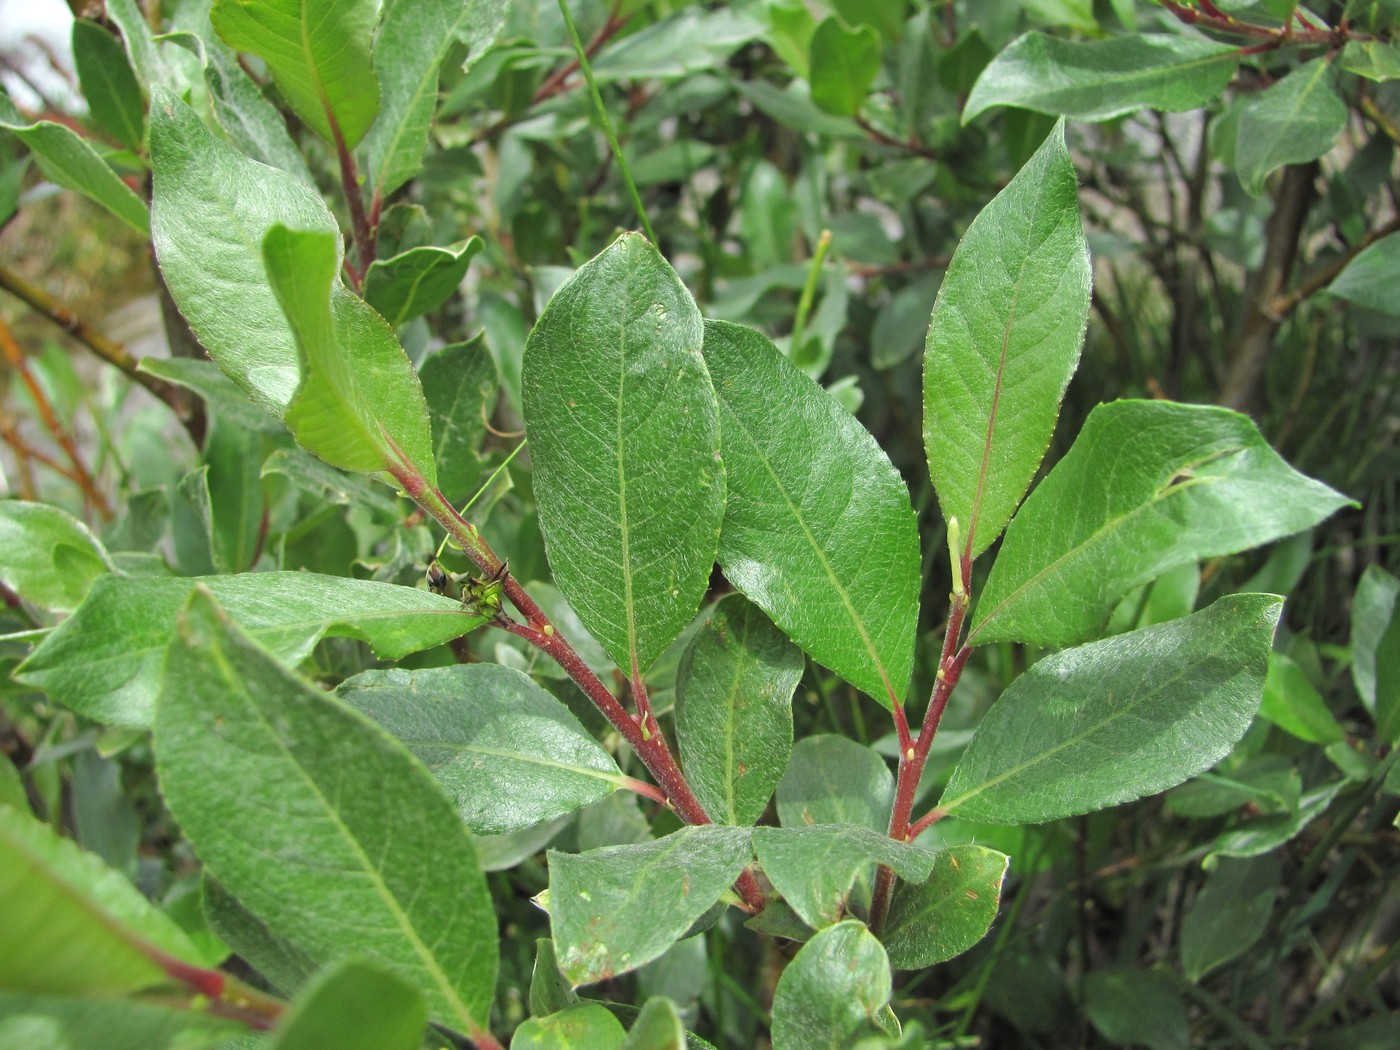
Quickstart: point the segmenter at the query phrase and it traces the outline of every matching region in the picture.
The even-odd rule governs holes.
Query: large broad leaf
[[[365,298],[391,326],[397,327],[412,319],[437,308],[458,289],[473,257],[483,246],[482,238],[474,236],[450,246],[422,246],[410,249],[389,259],[376,261],[368,269],[365,282]]]
[[[555,580],[587,628],[625,672],[642,674],[690,621],[709,583],[726,496],[715,397],[701,352],[702,324],[698,309],[670,266],[642,236],[628,233],[578,271],[555,294],[527,340],[522,377],[524,406],[541,527]]]
[[[1328,293],[1364,308],[1393,316],[1400,316],[1400,300],[1394,291],[1400,280],[1400,232],[1385,237],[1370,245],[1354,257],[1327,288]]]
[[[310,983],[284,1015],[269,1042],[267,1050],[325,1050],[332,1047],[342,1050],[417,1050],[422,1046],[427,1016],[424,999],[417,989],[393,972],[361,960],[348,960],[333,964]]]
[[[86,142],[69,128],[49,121],[29,122],[21,115],[4,92],[0,90],[0,130],[11,132],[33,152],[44,175],[54,183],[82,194],[111,212],[133,229],[144,235],[150,233],[150,222],[145,204]]]
[[[757,607],[735,594],[720,601],[689,643],[678,667],[676,685],[676,725],[679,748],[688,781],[708,814],[719,822],[743,826],[752,825],[760,818],[789,761],[793,734],[791,699],[805,665],[801,653]]]
[[[936,853],[931,874],[922,883],[902,885],[891,906],[882,937],[892,966],[901,969],[919,969],[951,959],[982,940],[997,915],[1002,885],[1011,859],[1003,853],[977,845],[959,845]]]
[[[26,600],[38,606],[57,612],[67,612],[77,607],[96,578],[115,569],[105,548],[83,524],[59,508],[43,504],[12,500],[0,501],[0,581]]]
[[[863,1035],[877,1035],[882,1028],[881,1018],[892,992],[890,964],[881,945],[862,923],[849,921],[833,925],[814,936],[786,966],[777,984],[772,1011],[772,1050],[809,1050],[852,1046]]]
[[[869,433],[834,399],[793,365],[759,332],[726,322],[707,322],[704,350],[721,408],[721,437],[730,488],[718,553],[727,577],[813,657],[887,707],[903,698],[912,669],[919,586],[919,545],[915,519],[904,482]]]
[[[269,928],[265,922],[250,912],[206,871],[201,878],[201,910],[212,932],[274,989],[289,997],[298,990],[316,974],[318,968],[314,960],[285,937]]]
[[[340,697],[400,739],[433,772],[471,830],[495,835],[526,827],[581,808],[616,790],[623,778],[616,764],[564,705],[522,672],[493,663],[413,670],[369,670],[349,679],[337,690]]]
[[[1246,190],[1255,195],[1263,194],[1266,176],[1284,165],[1312,161],[1327,152],[1346,126],[1348,110],[1338,91],[1337,74],[1328,58],[1319,58],[1303,65],[1258,95],[1240,115],[1235,157],[1240,179]]]
[[[1034,476],[1053,431],[1061,399],[1078,360],[1088,315],[1091,271],[1077,200],[1077,185],[1061,122],[1014,178],[974,220],[957,249],[941,285],[931,319],[924,366],[924,442],[931,474],[945,518],[957,517],[974,558],[997,538]]]
[[[0,804],[0,915],[0,989],[23,993],[110,995],[132,991],[163,982],[167,975],[149,954],[157,949],[174,958],[201,965],[200,953],[176,924],[150,903],[126,878],[28,814]]]
[[[299,117],[329,142],[340,138],[346,147],[353,148],[367,131],[378,110],[379,87],[370,65],[371,35],[378,8],[374,0],[215,0],[210,17],[217,31],[231,48],[258,56],[265,62],[276,84]]]
[[[807,925],[817,930],[841,920],[853,885],[859,872],[878,863],[891,868],[899,877],[918,883],[929,877],[936,859],[932,852],[902,843],[870,828],[847,824],[783,828],[763,827],[753,829],[754,850],[766,876],[787,903]]]
[[[130,149],[141,150],[145,137],[145,101],[141,89],[121,41],[110,32],[93,22],[79,18],[73,22],[72,37],[74,63],[91,118],[105,131]]]
[[[431,1019],[470,1034],[486,1027],[496,979],[497,935],[491,902],[469,835],[438,785],[401,744],[343,704],[294,675],[231,622],[202,587],[190,597],[167,655],[166,681],[156,710],[155,737],[158,771],[165,800],[209,872],[252,911],[320,964],[355,954],[385,966],[405,978],[427,997]]]
[[[710,825],[684,828],[652,843],[604,847],[575,855],[549,851],[549,909],[560,970],[574,986],[594,983],[634,969],[659,956],[687,931],[733,882],[750,858],[749,830]]]
[[[375,197],[385,198],[420,170],[438,97],[440,67],[450,51],[460,44],[467,48],[464,70],[476,62],[499,34],[508,5],[505,0],[392,0],[385,4],[373,51],[374,69],[381,86],[380,112],[366,140]]]
[[[1070,41],[1031,31],[1012,42],[984,68],[969,96],[961,118],[966,123],[985,110],[998,106],[1011,106],[1081,120],[1104,120],[1144,108],[1176,113],[1201,107],[1220,94],[1238,66],[1240,49],[1204,39],[1175,35],[1132,35],[1092,41]]]
[[[393,659],[449,641],[486,622],[450,599],[408,587],[299,572],[274,572],[200,578],[148,579],[102,576],[79,609],[56,629],[16,671],[16,676],[92,719],[134,727],[147,727],[161,682],[163,652],[175,628],[177,614],[197,584],[206,586],[242,626],[279,658],[294,664],[305,658],[323,635],[342,635],[365,639],[383,659]]]
[[[1012,639],[1054,647],[1074,644],[1100,635],[1116,603],[1131,590],[1180,565],[1253,547],[1310,527],[1349,502],[1344,496],[1294,471],[1267,445],[1250,418],[1229,410],[1156,401],[1120,401],[1095,407],[1072,448],[1037,488],[1012,523],[979,600],[969,636],[972,645]]]
[[[147,1002],[128,998],[61,996],[25,996],[0,992],[0,1046],[10,1050],[83,1050],[94,1047],[110,1050],[230,1050],[235,1044],[230,1042],[249,1031],[242,1023],[193,1011],[183,1004]]]
[[[388,471],[408,464],[433,487],[437,484],[427,408],[416,372],[388,325],[370,306],[339,283],[341,242],[338,233],[294,230],[275,224],[264,237],[262,252],[268,278],[294,332],[302,363],[302,381],[284,417],[300,444],[333,466],[364,472]]]
[[[276,224],[338,236],[338,226],[320,196],[300,179],[249,159],[216,139],[190,108],[162,88],[153,93],[149,134],[154,174],[152,234],[162,274],[174,300],[200,342],[229,377],[253,398],[281,417],[301,381],[300,363],[293,331],[276,298],[264,265],[262,247],[267,232]]]
[[[1189,617],[1065,651],[1040,660],[1012,684],[985,715],[944,792],[938,808],[966,819],[990,823],[1037,823],[1083,813],[1165,790],[1204,770],[1226,755],[1251,722],[1261,700],[1273,633],[1283,606],[1281,597],[1251,594],[1230,596]]]

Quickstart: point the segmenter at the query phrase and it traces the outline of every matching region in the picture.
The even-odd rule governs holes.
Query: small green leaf
[[[1309,742],[1325,744],[1345,739],[1345,731],[1328,708],[1322,697],[1296,662],[1284,654],[1275,652],[1271,656],[1259,715],[1296,737]]]
[[[1400,615],[1393,615],[1377,643],[1375,658],[1375,707],[1374,714],[1379,738],[1385,743],[1393,745],[1400,741]]]
[[[134,727],[148,727],[161,682],[163,653],[176,625],[176,616],[196,585],[206,586],[243,628],[279,658],[294,664],[306,658],[325,635],[358,637],[370,644],[383,659],[393,659],[449,641],[484,623],[486,618],[467,614],[456,601],[421,590],[389,584],[296,572],[275,572],[201,578],[144,579],[102,576],[78,610],[53,631],[15,672],[18,679],[43,690],[61,702],[96,720]]]
[[[262,487],[262,467],[268,443],[263,433],[225,422],[216,412],[210,415],[204,446],[204,459],[208,469],[207,479],[211,555],[219,572],[237,572],[249,569],[261,544],[265,506]]]
[[[552,939],[547,938],[536,939],[537,950],[529,989],[528,1002],[530,1014],[535,1017],[543,1017],[563,1010],[579,1001],[579,997],[560,972]]]
[[[103,130],[134,151],[142,150],[145,134],[145,100],[122,43],[107,30],[93,22],[81,18],[74,20],[72,32],[73,57],[80,84],[92,118]]]
[[[473,257],[481,250],[484,241],[474,236],[447,247],[429,246],[416,247],[390,258],[373,262],[366,273],[364,297],[389,324],[395,328],[414,318],[437,308],[458,290]]]
[[[117,1050],[229,1050],[232,1041],[248,1030],[241,1023],[192,1010],[182,1003],[157,1003],[125,998],[62,996],[29,996],[0,992],[0,1046],[11,1050],[82,1050],[90,1047]]]
[[[877,864],[889,867],[900,877],[917,883],[927,879],[936,859],[934,853],[896,841],[870,828],[853,825],[818,825],[786,828],[760,827],[753,830],[753,843],[759,863],[777,891],[807,925],[817,930],[841,920],[857,875]]]
[[[361,716],[287,670],[224,616],[207,589],[197,588],[183,611],[167,656],[167,672],[154,723],[157,767],[166,802],[207,869],[247,908],[321,964],[355,954],[391,969],[427,996],[431,1018],[467,1033],[486,1027],[496,979],[497,935],[491,901],[468,834],[440,788],[403,747]]]
[[[25,144],[34,155],[43,174],[55,184],[78,192],[111,212],[139,234],[149,235],[151,227],[146,205],[93,149],[88,143],[67,127],[49,121],[27,122],[5,93],[0,90],[0,130],[8,131]]]
[[[554,578],[583,623],[625,673],[642,675],[691,620],[709,583],[726,496],[715,397],[701,352],[702,324],[698,308],[670,266],[642,236],[628,233],[583,267],[557,291],[528,338],[523,365],[524,410],[541,525]]]
[[[417,989],[394,972],[361,960],[346,960],[331,964],[307,985],[280,1020],[266,1050],[370,1050],[418,1050],[422,1045],[427,1018],[426,1003]]]
[[[375,0],[216,0],[209,15],[217,32],[231,48],[261,57],[277,85],[297,115],[328,142],[342,140],[346,148],[354,148],[367,131],[378,110],[379,86],[370,61],[371,36],[377,13]]]
[[[338,234],[295,230],[274,224],[263,239],[263,259],[269,281],[292,328],[300,355],[303,379],[286,411],[285,420],[301,445],[335,467],[367,473],[410,467],[432,486],[436,485],[429,417],[418,376],[389,327],[365,302],[338,283],[341,244]]]
[[[810,655],[887,707],[903,698],[912,669],[919,586],[919,549],[916,523],[904,482],[872,437],[844,408],[783,356],[764,335],[726,321],[706,323],[704,352],[721,406],[720,423],[729,490],[718,555],[727,577]]]
[[[117,995],[166,981],[165,972],[150,956],[157,949],[174,958],[202,965],[198,950],[174,922],[150,903],[126,878],[28,814],[0,804],[0,913],[7,918],[0,925],[0,987],[7,991],[45,995]]]
[[[467,52],[461,71],[469,70],[494,41],[502,28],[508,7],[506,0],[391,0],[385,3],[373,50],[373,67],[381,87],[379,114],[366,139],[375,197],[385,199],[420,170],[437,102],[441,65],[452,50],[464,44]]]
[[[1119,401],[1095,407],[1072,448],[1031,495],[1013,521],[977,605],[968,639],[973,644],[1012,640],[1062,647],[1091,639],[1102,631],[1114,606],[1127,592],[1176,566],[1249,548],[1309,528],[1349,502],[1346,497],[1294,471],[1268,446],[1249,417],[1224,409],[1156,401]]]
[[[854,824],[884,832],[888,826],[894,794],[894,778],[885,760],[874,750],[846,737],[821,734],[803,738],[794,747],[788,768],[777,789],[777,810],[782,827],[800,827],[818,824]]]
[[[517,1028],[511,1042],[511,1050],[621,1050],[626,1040],[626,1032],[622,1025],[603,1004],[595,1002],[582,1002],[542,1018],[529,1018]]]
[[[646,1000],[637,1018],[633,1023],[623,1050],[686,1050],[686,1035],[683,1023],[675,1004],[670,999],[663,996],[654,996]]]
[[[0,581],[24,599],[40,607],[57,612],[69,612],[78,606],[95,580],[101,575],[116,571],[106,550],[83,524],[59,508],[44,504],[4,499],[0,504]]]
[[[1349,785],[1346,779],[1342,779],[1316,788],[1303,794],[1293,812],[1252,820],[1239,827],[1223,833],[1217,838],[1211,851],[1201,863],[1204,868],[1211,870],[1226,857],[1255,857],[1272,851],[1300,834],[1311,822],[1324,813],[1338,794]]]
[[[489,417],[493,413],[500,385],[495,362],[481,338],[446,346],[425,358],[418,369],[430,418],[439,489],[456,507],[472,495],[481,474],[482,460],[480,453]]]
[[[1352,604],[1351,625],[1351,664],[1353,681],[1363,704],[1374,716],[1377,700],[1377,666],[1381,639],[1394,620],[1399,619],[1395,614],[1400,605],[1400,580],[1378,565],[1371,565],[1364,571],[1356,589]]]
[[[823,111],[838,116],[852,117],[859,111],[880,67],[880,37],[870,25],[849,29],[838,16],[830,16],[817,27],[811,39],[809,64],[812,101]]]
[[[1368,40],[1350,40],[1344,45],[1339,61],[1341,68],[1349,72],[1373,81],[1382,82],[1400,79],[1400,45],[1396,41]]]
[[[1169,977],[1164,971],[1111,967],[1093,970],[1084,976],[1084,1011],[1097,1030],[1114,1046],[1144,1046],[1152,1050],[1187,1050],[1191,1045],[1190,1018],[1186,1001],[1177,985],[1179,978]]]
[[[1024,494],[1048,446],[1065,389],[1078,361],[1088,316],[1091,270],[1079,211],[1075,172],[1067,152],[1062,121],[1011,181],[972,222],[957,249],[941,285],[931,319],[924,365],[924,441],[929,468],[945,519],[957,518],[973,558],[995,541]]]
[[[1327,152],[1346,126],[1348,110],[1337,89],[1337,74],[1328,58],[1318,58],[1301,66],[1259,94],[1244,110],[1239,121],[1236,160],[1240,180],[1248,192],[1257,196],[1263,194],[1266,177],[1281,166],[1314,160]]]
[[[943,794],[939,808],[970,820],[992,823],[1036,823],[1087,812],[1165,790],[1206,769],[1227,754],[1252,721],[1261,699],[1273,635],[1283,600],[1272,595],[1232,595],[1189,617],[1071,649],[1040,660],[1013,683],[985,715]]]
[[[566,706],[521,672],[494,663],[413,670],[370,670],[350,678],[337,689],[338,696],[402,741],[432,771],[472,831],[496,835],[533,825],[586,806],[616,790],[623,776],[611,756],[591,737]]]
[[[742,827],[754,824],[762,814],[787,765],[792,747],[791,699],[805,665],[801,653],[758,609],[740,595],[731,595],[718,603],[689,643],[678,667],[676,686],[676,725],[679,748],[687,777],[700,802],[713,819]]]
[[[215,138],[189,107],[161,87],[153,91],[149,136],[154,174],[152,233],[158,260],[169,292],[197,338],[221,369],[252,398],[281,418],[302,380],[295,336],[268,279],[261,251],[266,234],[277,223],[339,237],[338,226],[319,194],[295,176],[260,165]]]
[[[1392,316],[1400,315],[1400,303],[1393,292],[1400,277],[1400,232],[1380,239],[1367,247],[1353,258],[1327,288],[1329,294],[1367,309]]]
[[[966,124],[988,108],[1010,106],[1078,120],[1101,121],[1145,108],[1178,113],[1204,106],[1218,96],[1231,79],[1239,63],[1240,49],[1201,38],[1176,35],[1126,35],[1103,40],[1073,41],[1030,31],[1012,42],[985,67],[970,93],[961,118]]]
[[[903,883],[894,899],[882,937],[892,966],[901,969],[919,969],[951,959],[975,945],[985,936],[996,916],[1003,882],[1011,860],[1005,854],[982,846],[962,845],[940,851],[934,856],[932,874],[916,884]]]
[[[1223,860],[1210,874],[1183,919],[1180,940],[1182,968],[1188,980],[1198,981],[1213,970],[1248,951],[1262,936],[1268,923],[1281,882],[1279,861],[1273,854],[1267,853],[1253,858]]]
[[[892,989],[890,966],[884,949],[863,924],[851,920],[828,927],[809,940],[785,968],[777,984],[772,1011],[772,1050],[811,1050],[852,1046],[860,1036],[878,1034],[882,1029],[877,1019],[889,1001]]]
[[[574,986],[593,983],[633,970],[664,953],[720,896],[741,873],[750,856],[749,830],[708,825],[685,828],[650,843],[604,847],[575,855],[549,851],[549,910],[560,969]]]

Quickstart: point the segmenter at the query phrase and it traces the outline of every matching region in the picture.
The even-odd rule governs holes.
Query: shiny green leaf
[[[720,423],[729,490],[718,557],[728,579],[813,657],[887,707],[903,698],[911,674],[919,588],[919,547],[915,519],[904,482],[869,433],[842,406],[790,362],[760,333],[725,321],[706,324],[704,352],[721,406]]]
[[[975,557],[995,540],[1021,500],[1046,450],[1067,384],[1077,365],[1087,320],[1091,273],[1078,204],[1076,176],[1065,145],[1062,122],[1001,192],[973,220],[951,260],[933,308],[924,364],[924,442],[930,471],[945,519],[958,518],[970,554]]]
[[[740,595],[730,596],[718,603],[687,646],[676,675],[676,727],[680,753],[687,778],[707,813],[719,822],[743,826],[752,825],[760,818],[789,761],[793,735],[791,699],[805,665],[801,653],[759,610]]]
[[[892,966],[899,969],[919,969],[951,959],[975,945],[985,936],[997,914],[1002,886],[1011,858],[995,850],[975,845],[960,845],[936,852],[931,873],[925,881],[901,884],[891,907],[882,937]]]
[[[1273,635],[1283,600],[1272,595],[1232,595],[1189,617],[1060,652],[1039,661],[1017,679],[985,715],[942,796],[939,808],[970,820],[991,823],[1037,823],[1095,810],[1167,789],[1204,770],[1226,755],[1251,723],[1261,699]]]
[[[481,238],[475,236],[446,247],[430,246],[416,247],[390,258],[373,262],[366,273],[364,297],[392,327],[397,327],[414,318],[437,308],[456,292],[465,275],[471,260],[484,244]]]
[[[975,611],[968,641],[976,645],[1009,639],[1063,647],[1100,635],[1115,604],[1129,591],[1176,566],[1253,547],[1313,526],[1349,502],[1345,497],[1293,470],[1268,446],[1249,417],[1224,409],[1156,401],[1119,401],[1095,407],[1071,449],[1030,496],[1010,526]]]
[[[623,671],[642,675],[691,620],[709,583],[726,496],[715,397],[701,353],[702,325],[698,309],[670,266],[642,236],[628,233],[583,267],[556,292],[528,339],[523,366],[524,410],[541,525],[554,578],[585,625]]]
[[[772,1008],[772,1050],[839,1050],[852,1045],[860,1036],[877,1034],[881,1029],[877,1019],[887,1004],[892,990],[890,966],[884,949],[862,923],[848,920],[822,930],[803,946],[779,977]]]

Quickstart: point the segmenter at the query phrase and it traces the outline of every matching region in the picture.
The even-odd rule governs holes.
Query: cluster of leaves
[[[37,119],[0,93],[0,217],[18,227],[49,202],[24,188],[30,163],[153,252],[172,356],[136,358],[8,266],[0,285],[103,359],[103,386],[83,382],[61,348],[28,357],[0,321],[18,415],[53,434],[52,456],[4,421],[20,499],[0,502],[0,591],[6,599],[0,776],[0,1046],[364,1047],[511,1046],[954,1045],[974,1032],[1051,1043],[1077,1022],[1125,1045],[1297,1041],[1348,1018],[1347,1044],[1394,1043],[1383,895],[1356,873],[1394,874],[1395,744],[1400,738],[1400,582],[1373,559],[1393,520],[1395,366],[1378,348],[1394,337],[1396,47],[1391,9],[1114,3],[1101,19],[1083,3],[506,4],[500,0],[183,0],[153,10],[109,0],[103,22],[75,21],[72,49],[88,112],[82,123]]]

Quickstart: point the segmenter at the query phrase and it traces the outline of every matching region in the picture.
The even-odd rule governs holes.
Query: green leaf
[[[366,274],[364,297],[391,326],[396,328],[409,320],[435,309],[457,291],[475,254],[480,251],[484,242],[479,237],[474,236],[447,247],[427,246],[413,248],[389,259],[373,262]]]
[[[978,602],[968,640],[972,645],[1011,640],[1061,647],[1093,638],[1102,631],[1115,604],[1130,590],[1179,565],[1246,549],[1309,528],[1349,502],[1345,497],[1293,470],[1268,446],[1249,417],[1224,409],[1156,401],[1119,401],[1095,407],[1071,449],[1030,496],[1013,521]]]
[[[1236,164],[1241,182],[1249,193],[1257,196],[1263,194],[1266,177],[1281,166],[1312,161],[1327,152],[1346,126],[1348,110],[1338,91],[1336,72],[1327,58],[1318,58],[1301,66],[1259,94],[1243,111],[1240,118],[1236,151]]]
[[[1366,41],[1350,40],[1344,45],[1339,61],[1342,69],[1376,82],[1382,82],[1400,79],[1400,46],[1393,40],[1389,41],[1373,40]]]
[[[1102,121],[1144,108],[1178,113],[1204,106],[1218,96],[1231,79],[1239,63],[1240,49],[1201,38],[1176,35],[1125,35],[1102,40],[1072,41],[1030,31],[1013,41],[985,67],[974,86],[961,116],[965,124],[992,107],[1009,106],[1085,121]]]
[[[970,820],[991,823],[1038,823],[1087,812],[1165,790],[1206,769],[1227,754],[1252,721],[1261,699],[1273,634],[1283,605],[1279,596],[1230,595],[1192,616],[1057,653],[1036,663],[1010,686],[985,715],[945,790],[938,808]]]
[[[1250,821],[1240,827],[1229,830],[1217,838],[1211,851],[1201,863],[1204,868],[1211,870],[1226,857],[1252,857],[1267,853],[1296,837],[1314,820],[1327,810],[1333,800],[1349,783],[1343,779],[1313,789],[1302,796],[1293,812]]]
[[[734,4],[707,11],[688,6],[614,42],[598,55],[592,66],[598,83],[622,80],[674,80],[702,70],[720,70],[731,53],[762,34],[763,26],[750,12],[734,9]]]
[[[901,969],[919,969],[951,959],[975,945],[985,936],[997,914],[1003,884],[1011,858],[995,850],[975,845],[960,845],[936,852],[931,875],[917,884],[903,884],[894,898],[882,937],[892,966]]]
[[[665,996],[654,996],[646,1000],[636,1020],[629,1031],[624,1050],[685,1050],[687,1044],[684,1026],[675,1004]]]
[[[720,424],[729,491],[718,555],[728,579],[813,657],[887,707],[903,698],[911,674],[919,592],[919,548],[916,523],[904,482],[869,433],[834,399],[784,357],[767,338],[750,329],[723,322],[706,323],[704,352],[721,406]]]
[[[1086,972],[1084,984],[1084,1011],[1097,1030],[1113,1045],[1141,1045],[1153,1050],[1187,1050],[1191,1046],[1190,1019],[1186,1001],[1177,985],[1179,978],[1170,978],[1164,971],[1110,967]]]
[[[467,52],[462,71],[469,69],[493,43],[503,25],[508,5],[504,0],[392,0],[385,4],[373,51],[374,70],[381,87],[379,115],[366,138],[375,197],[384,199],[420,170],[438,97],[440,67],[455,46],[465,44]]]
[[[1270,918],[1281,881],[1279,861],[1272,853],[1251,858],[1223,860],[1210,874],[1183,919],[1180,938],[1181,967],[1189,980],[1198,981],[1213,970],[1248,951],[1262,936]]]
[[[288,939],[271,930],[266,923],[250,912],[206,871],[201,878],[201,909],[211,929],[230,950],[251,967],[273,988],[289,996],[303,986],[317,971],[316,963]]]
[[[783,827],[802,827],[818,824],[854,824],[883,832],[888,826],[894,794],[894,778],[885,760],[872,749],[846,737],[820,734],[803,738],[794,747],[788,768],[777,788],[777,812]]]
[[[708,585],[724,509],[725,489],[715,397],[701,354],[702,324],[698,308],[669,265],[642,236],[629,233],[581,268],[557,291],[527,340],[522,376],[524,408],[541,527],[553,576],[586,627],[625,673],[641,675],[691,620]]]
[[[338,282],[341,244],[339,234],[294,230],[275,224],[265,235],[262,251],[268,278],[291,326],[301,355],[302,381],[286,411],[285,420],[301,445],[335,467],[369,473],[410,468],[433,487],[437,486],[428,411],[417,375],[393,332],[373,309]]]
[[[881,1029],[877,1019],[888,1002],[892,989],[890,966],[882,946],[861,922],[845,921],[821,931],[805,944],[784,970],[778,982],[772,1008],[772,1050],[836,1050],[853,1045],[860,1036],[878,1033]]]
[[[1377,666],[1380,640],[1396,617],[1395,612],[1400,606],[1400,580],[1378,565],[1371,565],[1364,571],[1356,589],[1352,604],[1351,623],[1351,665],[1353,681],[1364,706],[1375,715],[1377,691]]]
[[[579,1002],[579,998],[559,970],[553,942],[550,938],[538,938],[536,942],[537,948],[528,997],[529,1013],[535,1017],[542,1017],[555,1013]]]
[[[741,873],[750,856],[749,830],[708,825],[683,828],[654,842],[604,847],[575,855],[549,851],[549,912],[561,972],[575,986],[598,982],[639,967],[664,953],[720,896]]]
[[[860,109],[880,67],[880,37],[871,26],[847,28],[838,16],[830,16],[817,27],[811,41],[809,65],[812,101],[823,111],[838,116],[854,116]]]
[[[28,602],[55,612],[69,612],[78,606],[92,584],[99,576],[116,570],[107,551],[86,526],[58,507],[16,500],[2,500],[0,504],[0,581]]]
[[[5,93],[0,90],[0,130],[11,132],[33,152],[43,174],[57,185],[76,191],[105,208],[138,233],[148,236],[151,226],[146,205],[93,149],[88,143],[67,127],[49,121],[27,122]]]
[[[47,995],[116,995],[162,983],[167,975],[150,956],[156,949],[176,959],[203,964],[198,951],[176,924],[149,902],[126,878],[28,814],[0,804],[0,915],[0,987],[7,991]]]
[[[317,185],[301,153],[288,132],[285,118],[241,66],[235,54],[210,32],[204,42],[206,59],[204,73],[214,118],[230,142],[246,156],[283,170],[313,188]]]
[[[353,149],[367,131],[378,110],[379,85],[370,63],[370,40],[378,9],[374,0],[216,0],[209,15],[217,32],[230,47],[262,58],[277,85],[297,115],[327,141],[343,140],[344,146]]]
[[[742,826],[752,825],[760,818],[789,760],[793,734],[791,699],[805,665],[801,653],[759,610],[740,595],[730,595],[717,604],[688,644],[677,672],[675,718],[680,754],[688,781],[708,814],[717,821]]]
[[[1010,182],[972,222],[952,258],[934,304],[924,363],[924,442],[930,472],[945,519],[957,518],[973,558],[997,539],[1036,472],[1054,428],[1063,394],[1077,363],[1087,321],[1092,274],[1078,206],[1076,177],[1065,145],[1062,121]]]
[[[626,1040],[626,1032],[622,1025],[603,1004],[595,1002],[582,1002],[542,1018],[529,1018],[517,1028],[511,1041],[511,1050],[621,1050]]]
[[[183,1004],[146,1002],[121,998],[62,996],[42,997],[0,993],[0,1047],[16,1050],[84,1050],[95,1047],[111,1050],[227,1050],[229,1041],[248,1031],[241,1023],[192,1010]]]
[[[1344,739],[1346,734],[1302,669],[1293,659],[1281,653],[1271,653],[1263,697],[1259,715],[1296,737],[1309,742],[1326,744]]]
[[[1393,291],[1400,276],[1400,232],[1380,239],[1357,254],[1327,288],[1328,293],[1366,309],[1393,316],[1400,316],[1400,305]]]
[[[398,738],[427,766],[459,809],[462,820],[474,831],[493,835],[531,826],[588,805],[617,789],[623,777],[616,764],[563,704],[518,670],[486,663],[414,670],[369,670],[349,679],[336,690],[341,698]]]
[[[760,864],[776,890],[806,924],[817,929],[839,922],[846,910],[847,901],[858,874],[876,864],[887,866],[903,879],[920,882],[927,878],[935,862],[934,853],[899,842],[870,828],[847,824],[784,828],[762,827],[753,830],[753,845]]]
[[[141,151],[145,136],[145,100],[122,43],[110,32],[93,22],[80,18],[74,20],[72,32],[73,57],[83,95],[88,104],[90,116],[104,130],[133,151]]]
[[[337,224],[319,194],[295,176],[258,164],[217,140],[189,107],[161,87],[153,91],[149,136],[154,174],[152,234],[161,271],[173,299],[200,342],[223,371],[250,396],[281,418],[302,380],[295,337],[272,288],[263,262],[263,240],[277,223],[339,236]]]
[[[210,415],[204,446],[204,459],[208,469],[207,477],[210,523],[210,547],[215,566],[221,572],[239,572],[251,567],[262,540],[264,504],[261,477],[267,442],[262,433],[225,422],[216,412]]]
[[[468,614],[453,600],[409,587],[297,572],[273,572],[199,578],[144,579],[102,576],[78,610],[53,631],[15,672],[17,677],[88,717],[120,725],[148,727],[156,695],[161,687],[163,653],[176,625],[177,614],[196,585],[204,585],[242,627],[280,659],[295,664],[306,658],[322,636],[351,636],[367,641],[382,659],[393,659],[449,641],[484,623],[486,618]]]
[[[391,969],[427,996],[431,1018],[469,1034],[485,1027],[495,986],[497,955],[496,926],[491,901],[470,840],[453,807],[426,771],[399,744],[367,720],[287,670],[221,613],[207,589],[197,588],[184,610],[167,655],[167,672],[154,723],[157,767],[166,802],[207,869],[252,912],[321,964],[355,954]]]
[[[481,338],[446,346],[424,359],[418,370],[430,418],[433,437],[433,455],[437,469],[439,489],[455,507],[471,496],[481,473],[482,461],[480,454],[488,419],[493,412],[500,385],[495,362]]]
[[[1375,657],[1375,675],[1376,685],[1374,714],[1379,738],[1385,743],[1393,745],[1400,741],[1400,615],[1393,615],[1378,642]]]
[[[361,960],[347,960],[332,964],[311,981],[285,1013],[268,1043],[268,1050],[396,1050],[420,1050],[427,1019],[426,1004],[418,989],[394,972]]]

